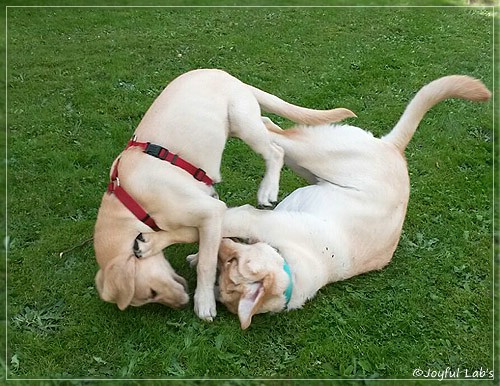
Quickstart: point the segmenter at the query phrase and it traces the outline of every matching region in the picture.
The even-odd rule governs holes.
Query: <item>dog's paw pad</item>
[[[278,187],[275,188],[277,189],[272,189],[272,191],[266,190],[265,189],[259,190],[257,197],[258,205],[260,207],[271,207],[275,206],[278,201]]]
[[[134,240],[133,251],[136,258],[140,258],[144,255],[143,254],[141,247],[139,243],[145,241],[143,236],[141,232]]]
[[[144,258],[150,256],[152,252],[153,247],[150,240],[145,237],[143,233],[139,233],[139,235],[134,239],[133,248],[133,252],[136,258]]]
[[[268,204],[261,204],[257,205],[258,210],[259,209],[270,210],[274,209],[277,204],[277,202],[272,202]]]

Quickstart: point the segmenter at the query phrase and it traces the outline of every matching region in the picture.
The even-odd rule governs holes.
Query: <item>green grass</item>
[[[412,183],[409,208],[402,238],[392,263],[386,269],[327,286],[301,310],[281,314],[256,316],[249,331],[240,331],[238,319],[219,304],[217,319],[209,325],[197,319],[191,307],[177,311],[155,304],[123,311],[99,299],[93,283],[97,268],[91,243],[58,255],[92,236],[97,210],[106,187],[110,163],[122,149],[147,108],[169,80],[190,69],[205,67],[223,68],[244,81],[299,104],[320,108],[340,106],[352,109],[360,117],[350,122],[380,135],[390,130],[415,92],[427,82],[441,76],[457,73],[479,77],[493,90],[493,38],[491,13],[487,10],[461,8],[433,9],[334,8],[300,9],[259,8],[255,9],[109,9],[9,8],[8,19],[8,314],[7,374],[9,378],[121,378],[144,379],[175,378],[411,378],[414,368],[442,370],[448,367],[473,370],[493,367],[493,135],[492,105],[447,100],[428,113],[406,151]],[[256,190],[263,172],[263,161],[238,140],[230,140],[225,151],[219,195],[229,205],[256,204]],[[183,258],[197,249],[195,244],[170,247],[166,254],[177,271],[189,281],[192,295],[197,278]],[[282,173],[281,198],[305,183],[286,169]],[[237,385],[239,381],[216,381],[212,384]]]

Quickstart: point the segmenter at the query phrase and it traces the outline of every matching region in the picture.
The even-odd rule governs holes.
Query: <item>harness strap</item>
[[[125,207],[131,211],[136,217],[138,219],[145,224],[155,231],[159,231],[160,229],[152,217],[143,209],[141,205],[128,194],[124,188],[120,186],[118,175],[118,169],[119,159],[115,164],[111,177],[111,181],[108,186],[107,193],[114,193],[115,195]]]
[[[190,174],[197,180],[204,183],[209,186],[213,186],[213,180],[207,176],[206,172],[202,169],[195,166],[182,158],[176,154],[169,152],[168,149],[162,147],[158,145],[153,144],[149,142],[138,142],[133,139],[128,142],[126,149],[133,147],[139,147],[145,150],[144,152],[152,156],[168,162],[186,171]]]
[[[149,142],[136,142],[135,137],[127,143],[126,150],[132,147],[139,147],[143,149],[145,153],[160,159],[169,162],[173,165],[179,167],[192,175],[197,180],[204,183],[209,186],[213,186],[213,180],[207,176],[204,170],[196,167],[183,159],[176,154],[171,153],[166,149],[158,145],[152,144]],[[142,222],[147,225],[155,231],[161,230],[153,219],[140,204],[129,195],[124,188],[120,186],[120,182],[118,176],[118,167],[120,159],[118,159],[111,174],[111,180],[106,191],[110,194],[113,193],[122,203],[128,209]]]

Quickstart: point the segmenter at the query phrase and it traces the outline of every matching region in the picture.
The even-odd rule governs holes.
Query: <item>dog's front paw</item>
[[[197,266],[198,262],[198,253],[195,254],[187,255],[186,260],[189,264],[191,268],[195,268]]]
[[[194,310],[197,316],[201,319],[210,322],[212,322],[216,316],[216,306],[215,299],[213,291],[198,291],[197,289],[194,298]]]
[[[141,258],[143,255],[143,250],[142,245],[145,245],[145,241],[144,237],[142,233],[138,233],[140,234],[135,238],[133,246],[133,251],[136,258]]]
[[[159,252],[155,248],[154,244],[153,239],[150,234],[146,234],[140,233],[134,240],[133,250],[135,257],[140,258],[146,258],[152,256]]]

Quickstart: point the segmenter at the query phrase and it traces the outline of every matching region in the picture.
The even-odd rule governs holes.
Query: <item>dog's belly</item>
[[[357,192],[348,188],[344,188],[325,183],[303,187],[295,190],[280,203],[276,206],[275,211],[282,211],[307,213],[319,218],[325,219],[329,221],[338,217],[342,212],[355,210],[364,197],[363,193]]]
[[[386,201],[380,201],[362,192],[327,184],[321,184],[299,188],[291,194],[274,209],[278,212],[286,212],[298,214],[306,218],[315,217],[317,226],[310,242],[310,247],[317,250],[315,255],[323,257],[328,251],[332,253],[340,252],[335,259],[325,261],[332,269],[331,282],[383,267],[389,262],[396,247],[399,239],[405,215],[407,199],[402,198],[396,202]]]

